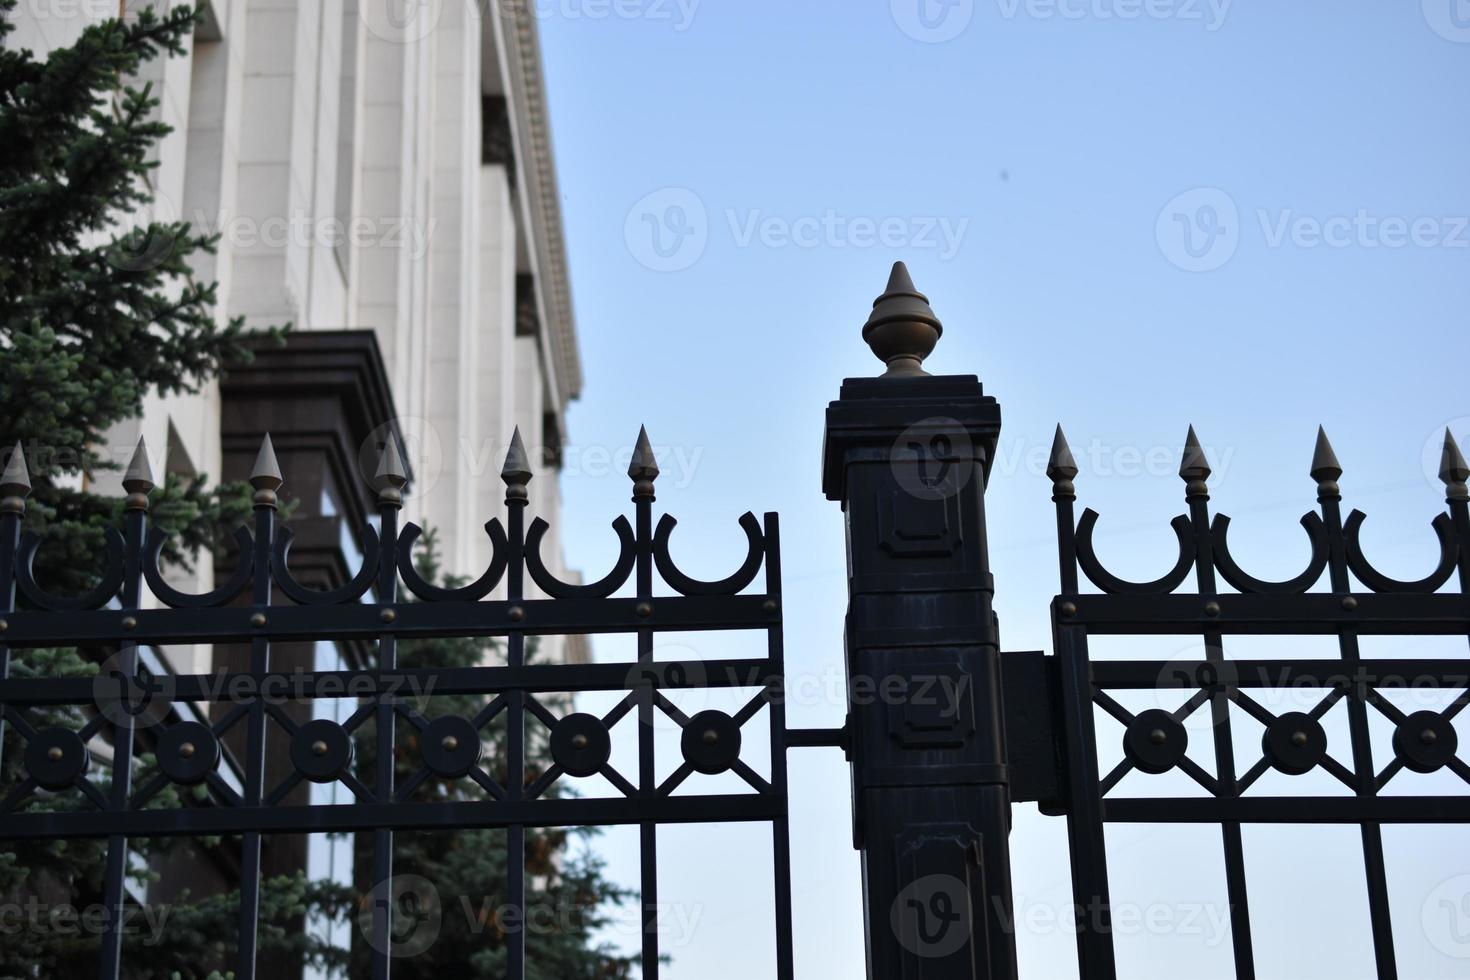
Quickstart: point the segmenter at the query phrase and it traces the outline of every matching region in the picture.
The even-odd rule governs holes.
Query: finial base
[[[920,358],[916,356],[904,355],[891,358],[887,363],[887,370],[879,377],[892,378],[931,377],[930,373],[922,369]]]

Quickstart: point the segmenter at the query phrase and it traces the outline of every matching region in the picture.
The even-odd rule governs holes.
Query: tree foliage
[[[98,472],[118,468],[132,448],[108,446],[108,430],[139,415],[148,391],[172,394],[196,391],[227,365],[249,359],[243,321],[219,322],[215,312],[216,284],[193,280],[190,257],[213,250],[216,238],[181,221],[151,220],[153,149],[170,128],[155,117],[159,102],[149,87],[126,84],[148,60],[182,52],[198,13],[185,5],[160,15],[146,7],[135,16],[88,27],[74,44],[39,58],[8,43],[16,1],[0,2],[0,142],[0,434],[4,448],[22,442],[34,487],[26,516],[30,529],[49,527],[48,546],[37,558],[38,574],[61,590],[85,586],[88,555],[97,555],[104,528],[116,525],[122,501],[86,491]],[[248,505],[238,487],[210,487],[203,477],[168,482],[160,491],[153,519],[176,536],[167,557],[181,563],[210,542],[221,520],[239,516]]]

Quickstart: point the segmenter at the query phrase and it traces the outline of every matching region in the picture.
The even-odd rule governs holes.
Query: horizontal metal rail
[[[1137,595],[1062,594],[1053,601],[1053,612],[1059,625],[1086,627],[1091,634],[1197,634],[1203,629],[1239,635],[1336,635],[1348,628],[1364,635],[1452,635],[1470,633],[1470,595],[1455,593],[1416,595],[1358,593],[1347,595],[1311,593],[1307,594]]]
[[[768,629],[782,621],[776,598],[760,594],[727,596],[671,596],[642,601],[630,598],[368,604],[181,609],[101,610],[82,612],[14,611],[3,616],[4,643],[13,648],[128,643],[166,644],[314,640],[376,640],[387,635],[402,640],[424,638],[631,632],[639,630],[680,631]]]
[[[636,824],[644,822],[673,823],[772,821],[785,815],[786,805],[784,795],[751,793],[638,798],[557,798],[538,800],[494,800],[435,803],[382,803],[366,802],[308,806],[176,808],[119,812],[110,810],[7,814],[4,820],[4,838],[11,839],[103,837],[122,833],[130,837],[215,835],[246,832],[275,833],[309,833],[342,832],[389,828],[397,830],[430,829],[442,830],[513,826],[594,826]]]
[[[772,660],[726,659],[706,661],[661,661],[638,663],[564,664],[378,670],[231,672],[197,675],[170,675],[134,682],[138,698],[149,696],[175,701],[215,701],[227,704],[249,704],[257,695],[269,701],[372,697],[379,694],[420,697],[499,693],[518,689],[534,693],[633,690],[652,681],[658,689],[761,687],[781,676],[784,668]],[[13,678],[0,681],[0,705],[25,706],[95,703],[100,688],[97,678]]]

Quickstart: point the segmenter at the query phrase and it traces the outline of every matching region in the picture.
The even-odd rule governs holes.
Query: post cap
[[[927,297],[916,290],[905,264],[901,261],[894,263],[886,289],[874,302],[872,311],[861,334],[876,356],[888,365],[883,377],[920,377],[928,375],[921,367],[922,361],[932,352],[942,333],[942,326],[929,305]]]

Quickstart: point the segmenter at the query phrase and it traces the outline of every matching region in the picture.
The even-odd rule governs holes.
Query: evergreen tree
[[[76,43],[40,59],[7,43],[16,0],[0,0],[0,139],[0,378],[0,446],[23,442],[34,488],[26,511],[29,529],[48,527],[47,546],[37,557],[38,575],[58,590],[80,591],[107,526],[118,526],[122,500],[87,492],[88,477],[126,462],[103,450],[109,428],[138,415],[149,390],[169,394],[196,390],[230,362],[248,360],[242,321],[218,324],[214,311],[216,284],[193,281],[189,257],[213,249],[215,238],[181,221],[140,221],[152,201],[150,150],[170,129],[154,117],[158,102],[149,89],[125,85],[145,61],[181,51],[198,13],[185,6],[160,15],[147,7],[128,20],[115,19],[87,28]],[[201,545],[210,544],[222,518],[241,518],[249,500],[235,487],[208,488],[203,476],[185,482],[169,481],[156,494],[153,521],[174,534],[167,558],[186,563]]]
[[[0,0],[0,446],[24,445],[34,490],[27,503],[26,527],[46,537],[35,566],[38,579],[55,592],[78,593],[93,583],[106,527],[121,527],[122,500],[89,492],[93,477],[121,463],[104,449],[109,429],[142,413],[144,394],[194,392],[233,363],[247,362],[249,336],[239,319],[220,324],[214,312],[216,285],[193,280],[190,259],[213,248],[215,238],[180,221],[140,220],[152,201],[150,151],[169,129],[155,118],[157,98],[127,83],[147,60],[179,53],[199,14],[187,7],[111,20],[87,28],[75,43],[41,58],[8,42],[16,0]],[[400,977],[500,976],[504,965],[504,928],[494,915],[465,917],[463,909],[494,910],[504,904],[505,833],[495,829],[396,836],[395,871],[435,881],[445,912],[439,941],[421,955],[394,963]],[[633,961],[597,946],[591,937],[624,894],[605,879],[596,858],[572,849],[563,830],[527,830],[528,903],[557,911],[550,928],[527,931],[532,978],[617,978],[628,976]],[[368,950],[355,921],[368,883],[310,882],[299,874],[262,883],[260,953],[345,976],[362,974]],[[170,907],[157,943],[125,942],[123,973],[146,980],[227,975],[234,953],[238,892],[197,898]],[[0,850],[0,903],[82,909],[100,901],[105,840],[38,840]],[[153,494],[151,521],[172,534],[164,559],[186,565],[249,514],[248,487],[211,485],[203,478],[167,481]],[[81,976],[95,969],[97,935],[23,919],[23,928],[0,941],[0,977]],[[494,651],[484,640],[407,641],[399,646],[403,665],[455,667],[483,663]],[[88,676],[96,671],[96,651],[62,650],[15,651],[10,670],[14,677]],[[355,925],[351,949],[332,948],[300,924],[345,919]],[[0,788],[18,783],[24,741],[5,725]],[[81,707],[31,709],[31,723],[79,729],[87,719]],[[236,841],[138,841],[131,844],[146,857],[164,846],[235,848]],[[29,801],[26,807],[57,810],[83,805],[74,791]],[[454,798],[465,787],[430,780],[417,790],[417,799]],[[439,698],[430,712],[474,713],[482,699]],[[527,739],[531,777],[547,765],[545,739]],[[504,756],[503,728],[487,734],[486,762]],[[150,806],[184,806],[178,792],[165,791]],[[371,766],[371,742],[360,745],[359,765]],[[430,539],[424,577],[437,575]],[[409,774],[408,754],[396,761],[401,779]],[[399,730],[400,744],[411,748],[414,732]]]

